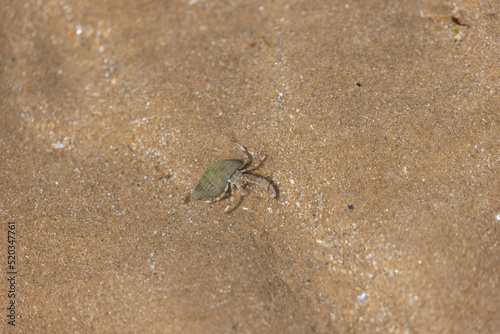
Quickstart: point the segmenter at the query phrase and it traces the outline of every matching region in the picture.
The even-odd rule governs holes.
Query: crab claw
[[[276,198],[277,193],[275,188],[269,181],[268,183],[268,190],[269,194],[272,198]]]
[[[276,190],[274,186],[266,179],[262,177],[250,174],[243,174],[243,176],[248,183],[256,184],[257,185],[268,191],[270,197],[275,198],[276,198]]]

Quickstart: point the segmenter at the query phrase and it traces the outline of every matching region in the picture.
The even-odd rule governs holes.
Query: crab
[[[230,202],[225,209],[225,213],[230,212],[236,208],[240,201],[236,202],[236,193],[239,192],[242,197],[248,195],[249,191],[245,188],[247,184],[255,184],[266,190],[271,198],[276,198],[276,189],[271,182],[264,178],[250,173],[260,167],[266,156],[264,156],[255,163],[252,155],[239,143],[235,143],[245,155],[244,160],[222,160],[214,162],[207,168],[198,184],[192,193],[185,198],[185,204],[192,200],[204,200],[207,202],[215,202],[223,199],[230,193]]]

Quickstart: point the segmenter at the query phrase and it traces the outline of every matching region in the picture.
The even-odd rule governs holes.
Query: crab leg
[[[253,161],[253,159],[252,155],[248,152],[246,148],[240,144],[236,142],[235,143],[242,151],[245,155],[245,156],[242,167],[240,168],[245,168],[245,166],[251,165]]]
[[[242,173],[249,171],[252,171],[260,167],[262,163],[266,160],[267,156],[268,155],[264,155],[264,156],[258,159],[258,161],[252,161],[252,163],[247,167],[239,171]]]
[[[228,183],[229,186],[230,184],[231,193],[230,200],[230,204],[226,207],[224,211],[227,213],[235,209],[236,207],[234,204],[236,193],[236,185],[232,183]]]

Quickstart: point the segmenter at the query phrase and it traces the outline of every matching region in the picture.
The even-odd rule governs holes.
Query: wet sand
[[[0,62],[1,66],[0,174],[2,234],[2,332],[37,333],[375,333],[500,333],[500,179],[499,175],[500,73],[500,5],[495,1],[417,2],[383,1],[284,1],[114,1],[102,2],[51,1],[2,5]],[[279,192],[276,200],[254,185],[234,213],[224,214],[228,200],[209,204],[202,202],[183,203],[183,198],[193,190],[207,166],[220,159],[242,159],[236,140],[258,157],[269,156],[257,173],[273,181]],[[15,297],[8,297],[8,226],[15,226]],[[8,325],[8,306],[15,301],[15,326]]]

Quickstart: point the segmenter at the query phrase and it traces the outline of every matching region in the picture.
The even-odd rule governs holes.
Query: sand
[[[1,6],[0,91],[0,171],[2,239],[1,332],[45,333],[500,333],[500,134],[500,6],[497,1],[195,1],[50,1],[10,2]],[[234,141],[241,143],[257,157],[268,156],[257,174],[272,180],[279,192],[275,200],[255,185],[233,213],[223,213],[228,201],[183,203],[212,161],[243,158]],[[15,264],[8,268],[8,245],[15,254]]]

